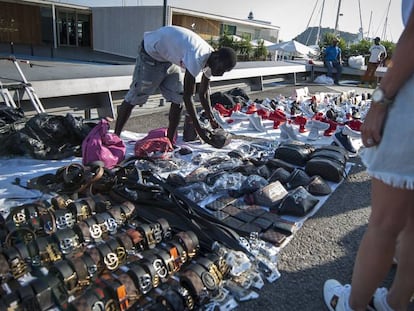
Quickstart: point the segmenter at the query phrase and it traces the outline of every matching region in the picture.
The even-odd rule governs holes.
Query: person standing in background
[[[387,56],[387,52],[385,47],[380,43],[380,38],[376,37],[374,40],[374,44],[369,48],[370,55],[365,73],[363,77],[361,78],[361,82],[360,86],[363,87],[368,82],[371,88],[376,86],[376,80],[375,73],[377,69],[383,62]]]

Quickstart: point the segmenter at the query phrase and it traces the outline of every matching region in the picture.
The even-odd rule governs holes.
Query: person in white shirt
[[[145,104],[149,96],[153,94],[159,89],[164,98],[171,103],[169,114],[169,123],[167,136],[172,143],[180,121],[184,101],[187,112],[193,122],[196,132],[203,141],[209,143],[210,138],[205,130],[199,124],[193,100],[196,83],[196,76],[203,71],[198,94],[202,106],[213,128],[219,127],[212,114],[209,94],[210,76],[221,76],[235,67],[236,63],[236,55],[233,49],[226,47],[221,48],[216,51],[203,39],[193,31],[179,26],[164,26],[154,31],[146,32],[137,57],[131,85],[129,90],[120,106],[114,130],[115,134],[120,135],[131,114],[132,110],[136,105],[141,106]]]
[[[374,40],[374,44],[369,48],[370,55],[367,66],[367,68],[364,75],[361,79],[361,84],[369,83],[371,87],[375,85],[376,81],[375,72],[380,64],[384,61],[387,56],[387,52],[385,47],[381,44],[380,43],[380,39],[381,38],[377,37]]]

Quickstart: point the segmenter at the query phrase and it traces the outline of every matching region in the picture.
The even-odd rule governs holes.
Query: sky
[[[396,42],[401,34],[403,27],[401,16],[401,0],[304,0],[254,0],[250,1],[236,0],[197,0],[167,0],[167,5],[241,19],[246,19],[251,10],[255,19],[271,22],[272,24],[280,27],[280,40],[285,41],[291,40],[306,29],[308,25],[318,27],[321,20],[321,26],[335,28],[338,5],[341,1],[340,15],[338,19],[338,30],[354,33],[358,33],[361,23],[359,8],[359,2],[361,7],[362,26],[364,33],[364,37],[374,37],[378,36],[385,40]],[[56,0],[56,2],[76,4],[90,6],[117,6],[140,5],[163,5],[164,0]],[[321,19],[322,2],[325,3]]]

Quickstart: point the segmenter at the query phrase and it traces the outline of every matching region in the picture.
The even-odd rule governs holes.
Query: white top
[[[381,54],[384,54],[384,59],[387,55],[386,49],[383,45],[379,44],[377,45],[375,44],[371,46],[369,50],[370,54],[369,62],[372,63],[377,63],[381,61]]]
[[[209,57],[214,50],[208,43],[197,34],[190,30],[179,26],[166,26],[160,28],[157,30],[144,33],[144,47],[147,53],[156,60],[163,62],[170,62],[179,66],[187,70],[195,77],[203,70]]]

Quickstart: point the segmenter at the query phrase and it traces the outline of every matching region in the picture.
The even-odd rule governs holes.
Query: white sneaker
[[[361,138],[361,132],[357,131],[356,131],[352,129],[347,125],[345,125],[342,130],[342,134],[346,135],[350,137],[357,138]]]
[[[374,294],[374,296],[373,303],[376,311],[393,311],[393,310],[388,304],[386,299],[387,297],[388,291],[386,288],[382,287],[383,288],[378,288]]]
[[[235,111],[231,113],[230,119],[237,120],[248,120],[250,115],[247,114],[239,111]]]
[[[285,121],[281,126],[280,124],[281,136],[279,136],[283,139],[285,139],[298,140],[298,136],[296,134],[294,129],[291,124],[287,124]]]
[[[219,125],[224,129],[228,129],[229,127],[229,125],[223,117],[219,112],[218,110],[214,109],[212,109],[212,113],[214,118]]]
[[[306,123],[305,127],[309,129],[310,131],[307,138],[309,139],[307,140],[316,140],[318,139],[320,135],[319,133],[320,131],[324,131],[328,129],[330,125],[328,123],[319,121],[317,120],[310,120]]]
[[[349,284],[343,285],[339,282],[333,279],[330,279],[325,282],[323,291],[324,299],[326,305],[330,311],[353,311],[349,306],[349,299],[351,287]]]
[[[252,114],[251,114],[249,118],[250,123],[253,127],[256,130],[260,132],[267,132],[267,130],[264,126],[262,120],[262,119],[256,112]]]

